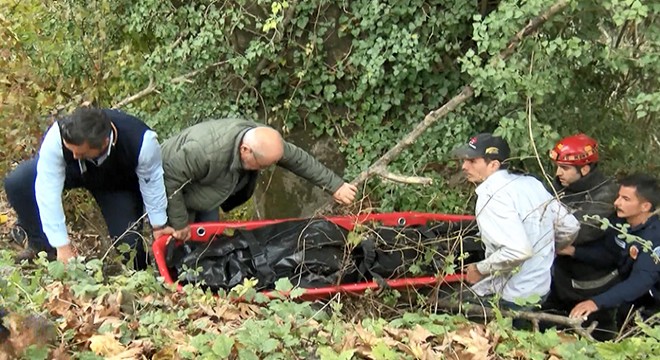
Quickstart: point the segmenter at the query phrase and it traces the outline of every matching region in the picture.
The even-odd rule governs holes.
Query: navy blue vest
[[[84,161],[86,170],[82,173],[79,161],[73,158],[73,153],[63,146],[63,153],[66,166],[66,180],[70,187],[82,187],[92,190],[126,190],[139,192],[139,184],[136,170],[145,132],[151,129],[146,124],[137,118],[117,110],[106,109],[102,111],[110,118],[118,132],[114,134],[115,143],[112,147],[110,154],[99,167],[90,161]]]

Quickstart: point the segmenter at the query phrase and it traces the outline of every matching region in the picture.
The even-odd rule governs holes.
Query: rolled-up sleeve
[[[66,170],[66,165],[64,159],[61,139],[58,125],[55,123],[48,131],[41,146],[37,163],[37,173],[35,183],[35,195],[43,230],[51,246],[56,247],[61,247],[69,244],[64,212],[62,202],[62,193],[64,186]]]
[[[158,142],[156,133],[152,131],[147,131],[144,135],[142,145],[138,159],[138,164],[136,170],[136,174],[138,178],[140,190],[142,195],[145,208],[152,226],[161,226],[167,224],[167,199],[164,182],[161,150]]]

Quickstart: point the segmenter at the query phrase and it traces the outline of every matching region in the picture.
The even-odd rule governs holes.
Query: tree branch
[[[516,49],[518,45],[522,40],[524,38],[534,32],[552,17],[564,9],[568,4],[568,0],[559,0],[543,13],[530,21],[527,26],[526,26],[511,38],[506,48],[500,52],[499,57],[503,61],[510,56]]]
[[[171,79],[170,81],[171,83],[175,83],[186,82],[191,83],[194,81],[190,80],[190,79],[200,73],[206,71],[210,69],[224,64],[228,62],[229,61],[225,60],[208,65],[206,67],[198,69],[177,77]]]
[[[147,96],[157,91],[158,86],[154,83],[153,78],[151,78],[148,86],[139,92],[124,99],[112,106],[113,109],[121,108],[122,107],[137,100]],[[225,64],[227,60],[211,64],[199,69],[194,70],[188,73],[172,78],[169,82],[174,84],[184,82],[189,83],[193,83],[192,78],[200,73],[208,70],[215,67]]]
[[[156,86],[154,82],[153,78],[150,78],[148,86],[144,89],[139,92],[124,99],[112,106],[113,109],[117,109],[146,96],[150,94],[156,90]]]
[[[615,43],[614,46],[615,49],[619,48],[620,43],[623,38],[623,36],[629,24],[629,20],[626,20],[622,26],[622,27],[618,35]]]
[[[432,125],[472,97],[474,93],[473,89],[470,85],[466,85],[459,94],[451,99],[441,107],[427,114],[422,122],[416,125],[414,129],[385,154],[377,160],[366,170],[359,174],[350,184],[358,186],[369,178],[371,174],[376,173],[374,169],[384,168],[402,152],[416,141],[418,137],[428,129]],[[491,62],[494,63],[500,60],[506,60],[515,50],[522,39],[538,29],[542,25],[550,18],[565,8],[568,4],[567,0],[559,0],[546,11],[529,22],[526,26],[510,39],[508,45],[500,53],[497,57],[491,58]],[[333,202],[329,202],[318,210],[318,213],[326,213],[331,211],[334,204]]]
[[[579,319],[558,315],[541,312],[522,311],[504,310],[500,310],[501,315],[508,317],[527,320],[532,322],[535,330],[539,330],[539,322],[546,322],[564,326],[570,329],[579,335],[590,340],[594,340],[591,334],[597,325],[597,322],[594,322],[587,328],[582,327],[583,319]],[[435,304],[440,308],[453,312],[460,312],[467,315],[484,317],[489,318],[493,318],[497,316],[493,309],[475,304],[461,304],[444,300],[438,300]]]
[[[373,174],[377,175],[383,178],[394,182],[407,184],[426,185],[430,185],[433,183],[433,179],[426,177],[408,176],[394,173],[390,172],[385,168],[374,169]]]

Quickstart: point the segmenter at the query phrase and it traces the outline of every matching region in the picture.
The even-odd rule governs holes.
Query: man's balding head
[[[264,169],[277,162],[282,158],[284,151],[284,141],[280,133],[269,127],[259,127],[250,129],[246,132],[242,140],[239,151],[244,169],[249,170],[257,170]]]

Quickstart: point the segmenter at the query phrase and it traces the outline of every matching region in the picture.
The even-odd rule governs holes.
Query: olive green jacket
[[[169,224],[176,229],[181,229],[194,220],[194,213],[198,211],[207,211],[221,207],[226,211],[249,199],[256,185],[258,171],[243,171],[239,154],[239,147],[244,134],[251,128],[265,125],[241,119],[222,119],[206,121],[188,128],[177,135],[166,140],[162,145],[163,164],[165,185],[168,197],[168,211]],[[322,188],[332,194],[343,185],[345,181],[306,152],[292,144],[285,142],[284,155],[277,165],[286,169]],[[232,195],[242,172],[251,178],[241,198],[237,202],[236,194]],[[231,204],[225,203],[231,195]]]

